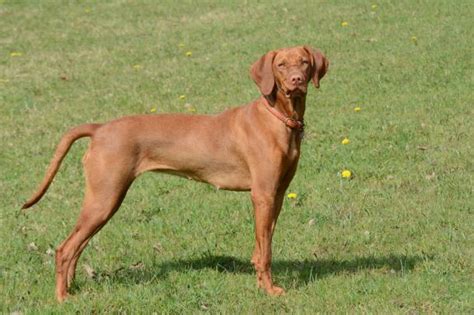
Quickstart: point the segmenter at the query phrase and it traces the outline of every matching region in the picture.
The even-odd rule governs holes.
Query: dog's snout
[[[291,74],[290,80],[293,85],[300,85],[303,81],[303,76],[300,74],[293,74],[292,76]]]

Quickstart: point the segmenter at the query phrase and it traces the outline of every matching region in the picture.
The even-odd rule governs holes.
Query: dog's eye
[[[279,68],[283,68],[287,65],[283,62],[281,62],[277,64],[277,67]]]
[[[307,60],[302,60],[302,64],[306,64],[305,65],[309,64],[309,61]]]

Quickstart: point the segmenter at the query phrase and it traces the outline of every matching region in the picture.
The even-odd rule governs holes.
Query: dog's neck
[[[279,89],[274,93],[267,98],[267,99],[271,106],[275,107],[279,111],[286,116],[294,119],[299,121],[303,121],[305,109],[306,94],[299,95],[295,96],[287,97],[284,92]]]

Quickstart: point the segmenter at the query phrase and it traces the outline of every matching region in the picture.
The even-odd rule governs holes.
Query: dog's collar
[[[265,106],[268,111],[281,121],[288,127],[292,129],[295,129],[302,132],[304,131],[304,123],[303,119],[301,120],[297,120],[293,118],[287,116],[279,111],[275,108],[269,104],[268,100],[264,97],[262,97],[262,102]]]

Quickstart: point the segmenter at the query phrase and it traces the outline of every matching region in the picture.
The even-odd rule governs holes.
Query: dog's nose
[[[298,85],[302,83],[303,81],[302,75],[300,74],[293,74],[290,78],[291,83],[295,85]]]

